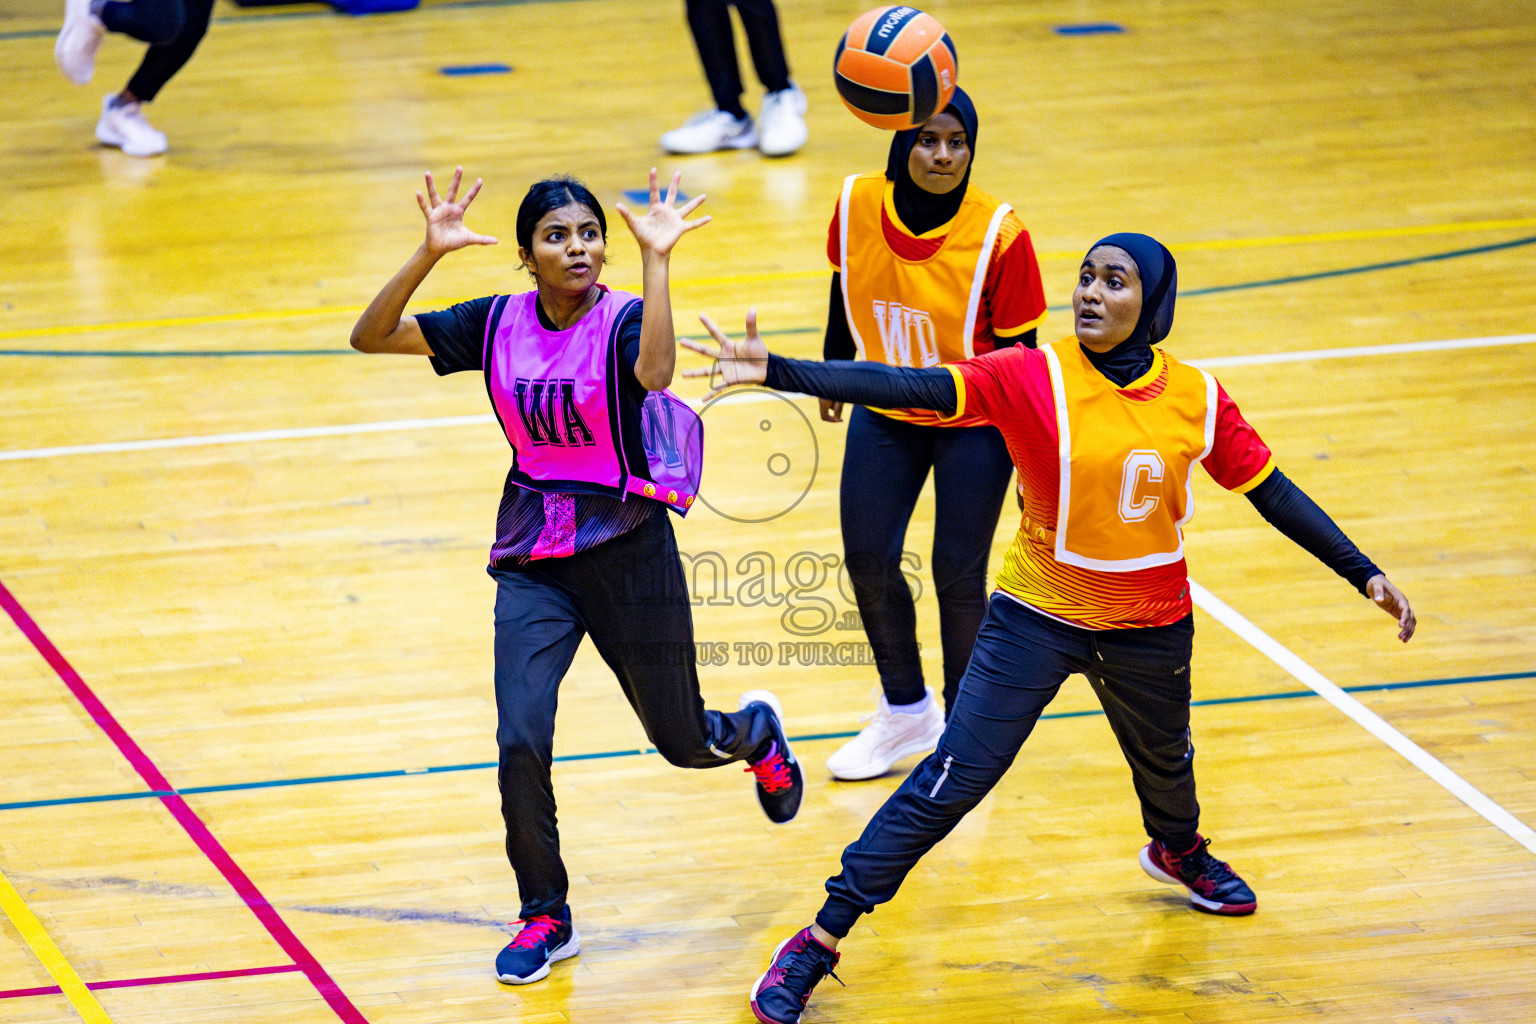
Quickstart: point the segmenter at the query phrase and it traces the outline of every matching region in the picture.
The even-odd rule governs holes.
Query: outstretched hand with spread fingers
[[[1399,627],[1398,639],[1405,643],[1413,636],[1416,628],[1416,617],[1406,596],[1382,574],[1377,574],[1366,582],[1366,594],[1380,608],[1397,619]]]
[[[643,254],[666,258],[683,234],[709,223],[712,218],[707,215],[691,220],[685,219],[707,198],[701,193],[678,208],[676,201],[681,175],[679,171],[673,175],[664,201],[660,198],[657,170],[653,166],[650,170],[649,185],[649,211],[643,216],[637,216],[623,203],[616,204],[615,208],[639,243]]]
[[[463,222],[465,212],[481,188],[483,182],[478,177],[460,202],[458,192],[462,178],[462,166],[455,169],[446,197],[440,197],[436,190],[433,176],[430,171],[425,173],[426,197],[418,190],[416,197],[426,219],[426,248],[431,255],[438,256],[471,245],[495,245],[498,241],[495,237],[476,233],[468,229]]]
[[[748,310],[745,321],[745,336],[739,341],[729,337],[708,316],[700,315],[699,320],[719,346],[713,347],[689,338],[678,338],[678,343],[685,348],[715,360],[715,365],[708,368],[691,368],[684,371],[683,377],[709,377],[711,386],[710,397],[730,386],[740,384],[761,384],[766,380],[769,351],[758,332],[756,312],[755,308]]]

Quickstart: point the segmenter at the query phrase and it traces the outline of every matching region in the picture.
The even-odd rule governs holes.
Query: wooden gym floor
[[[750,152],[663,159],[654,140],[707,101],[678,2],[460,2],[353,20],[314,5],[251,11],[221,5],[202,49],[150,110],[173,149],[147,162],[93,145],[99,98],[129,74],[141,47],[110,37],[91,89],[65,85],[50,62],[60,3],[19,0],[0,16],[0,303],[0,723],[0,1022],[747,1021],[746,992],[775,943],[808,920],[838,855],[901,777],[834,785],[820,766],[871,705],[871,667],[816,663],[818,650],[856,657],[862,634],[830,628],[853,607],[833,581],[842,429],[816,421],[811,401],[762,399],[712,407],[705,507],[677,526],[682,549],[727,571],[717,590],[701,574],[696,634],[724,662],[701,670],[707,699],[725,707],[750,686],[777,690],[811,785],[798,821],[769,826],[739,771],[685,774],[655,757],[603,665],[585,648],[564,685],[555,774],[583,953],[534,987],[500,987],[489,965],[518,909],[495,794],[488,545],[507,454],[473,374],[438,380],[419,359],[356,356],[345,344],[351,322],[421,235],[412,193],[426,168],[485,176],[470,223],[506,241],[447,259],[412,308],[526,286],[513,267],[512,214],[530,179],[559,170],[582,175],[606,204],[644,183],[648,165],[680,170],[716,221],[681,244],[673,267],[679,324],[703,310],[732,325],[755,303],[778,351],[815,355],[825,314],[824,229],[843,175],[882,166],[886,140],[840,108],[826,70],[839,31],[865,3],[780,3],[792,67],[810,99],[810,145],[771,163]],[[1415,600],[1420,635],[1401,648],[1386,617],[1204,478],[1189,560],[1199,585],[1195,726],[1207,834],[1261,896],[1251,919],[1204,917],[1135,866],[1142,837],[1127,771],[1084,682],[1071,680],[1003,784],[844,945],[843,987],[823,984],[806,1021],[1527,1022],[1536,1017],[1536,625],[1536,402],[1536,19],[1528,2],[938,0],[982,116],[974,183],[1015,203],[1032,232],[1054,306],[1044,337],[1065,335],[1073,269],[1088,243],[1115,229],[1154,233],[1178,254],[1183,292],[1170,350],[1213,368],[1295,477]],[[939,678],[926,498],[910,530],[928,671]],[[636,285],[635,247],[615,217],[608,282]],[[1329,682],[1356,692],[1357,720],[1313,693]],[[451,77],[440,68],[494,62],[510,74]],[[1058,33],[1093,22],[1124,32]]]

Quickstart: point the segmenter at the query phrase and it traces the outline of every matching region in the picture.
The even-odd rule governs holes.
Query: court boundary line
[[[86,988],[92,991],[186,983],[211,980],[301,972],[302,968],[296,964],[226,970],[141,978],[121,979],[84,983]],[[0,990],[0,999],[33,997],[60,993],[59,986],[43,986],[24,989]]]
[[[184,787],[176,791],[184,796],[231,792],[246,792],[267,789],[443,774],[497,768],[497,762],[473,762],[418,768],[381,769],[376,771]],[[1357,685],[1343,688],[1348,693],[1378,692],[1536,678],[1534,671]],[[158,798],[170,794],[162,791],[138,791],[0,803],[0,811],[17,810]],[[1309,689],[1191,701],[1191,708],[1317,697],[1316,691]],[[657,754],[655,747],[644,747],[553,756],[554,764]],[[793,743],[852,738],[858,731],[835,732],[791,735],[787,738]],[[1101,707],[1076,711],[1045,713],[1040,716],[1041,721],[1103,716]]]
[[[30,449],[0,450],[0,462],[23,461],[72,456],[303,439],[486,424],[494,422],[494,414],[487,413],[444,417],[407,419],[189,436]],[[1327,360],[1371,356],[1536,344],[1536,334],[1515,335],[1358,346],[1188,360],[1187,365],[1202,367],[1223,367]],[[780,393],[764,395],[745,394],[732,400],[740,402],[766,401]],[[703,403],[698,399],[688,399],[688,404],[696,408]]]
[[[164,792],[158,798],[196,846],[230,884],[274,940],[294,962],[344,1024],[367,1024],[366,1020],[199,817],[111,713],[4,584],[0,580],[0,605],[102,731],[151,789]]]
[[[111,1019],[48,934],[41,922],[26,904],[4,873],[0,871],[0,907],[16,929],[29,949],[56,982],[55,990],[62,994],[86,1024],[113,1024]]]
[[[1527,825],[1349,694],[1190,577],[1188,581],[1193,602],[1239,637],[1402,757],[1490,823],[1532,853],[1536,853],[1536,831]]]

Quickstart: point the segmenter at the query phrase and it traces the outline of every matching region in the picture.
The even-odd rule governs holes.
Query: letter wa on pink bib
[[[510,296],[488,323],[485,368],[492,403],[515,455],[512,477],[518,484],[538,491],[606,494],[623,499],[629,492],[660,501],[684,515],[694,502],[702,469],[703,429],[697,414],[669,391],[648,392],[639,412],[640,452],[627,459],[620,385],[618,330],[636,295],[604,289],[604,295],[576,325],[563,331],[547,330],[538,318],[536,291]],[[643,451],[646,471],[635,472]]]

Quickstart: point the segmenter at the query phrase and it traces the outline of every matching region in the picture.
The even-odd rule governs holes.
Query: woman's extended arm
[[[705,315],[699,318],[718,344],[717,350],[689,339],[679,340],[684,347],[717,360],[716,368],[685,370],[685,377],[722,375],[722,387],[738,384],[764,384],[770,388],[882,408],[925,408],[953,414],[959,402],[953,374],[946,367],[904,368],[866,361],[848,362],[822,362],[787,359],[771,355],[758,332],[755,309],[747,312],[745,336],[739,342],[729,337]]]
[[[643,298],[640,346],[634,369],[637,381],[649,391],[658,391],[670,386],[675,369],[676,346],[669,290],[669,254],[682,235],[709,222],[712,217],[706,216],[690,221],[685,218],[704,201],[706,195],[700,194],[679,208],[675,204],[681,172],[673,175],[664,203],[660,198],[656,168],[650,170],[650,206],[645,216],[637,217],[622,203],[615,207],[639,243],[642,260]]]
[[[866,361],[821,362],[770,356],[765,377],[765,385],[776,390],[802,393],[838,402],[847,402],[879,408],[925,408],[952,415],[959,401],[953,374],[944,367],[906,368]]]
[[[449,252],[470,245],[495,245],[498,239],[469,231],[463,223],[464,213],[481,188],[482,181],[477,179],[460,203],[456,201],[463,170],[457,167],[445,198],[438,197],[431,172],[426,172],[427,199],[418,191],[415,196],[426,218],[426,239],[377,295],[357,321],[351,333],[351,345],[361,352],[424,355],[434,355],[414,317],[402,315],[406,304],[438,260]]]
[[[1416,626],[1416,618],[1407,597],[1394,586],[1374,563],[1364,555],[1323,510],[1292,481],[1277,469],[1271,475],[1245,495],[1260,514],[1283,534],[1316,557],[1384,610],[1398,619],[1401,640],[1405,642],[1412,636]]]

